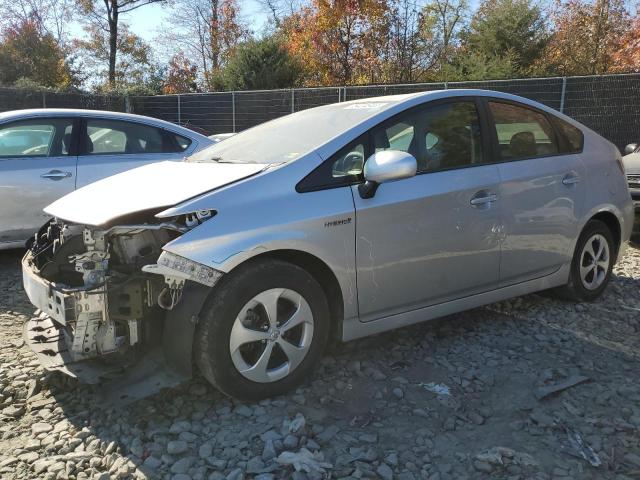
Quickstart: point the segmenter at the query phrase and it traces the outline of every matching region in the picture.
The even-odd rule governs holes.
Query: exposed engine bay
[[[86,373],[87,369],[70,368],[71,364],[104,357],[102,364],[124,364],[134,362],[146,351],[161,344],[168,312],[173,311],[181,303],[186,284],[196,284],[209,290],[223,274],[216,270],[163,250],[164,245],[215,215],[213,211],[202,211],[165,221],[131,222],[132,218],[126,224],[95,227],[67,223],[53,219],[36,234],[23,261],[24,286],[30,299],[42,312],[25,326],[25,336],[30,346],[38,355],[45,368],[60,370],[80,378],[79,370]],[[98,382],[100,369],[92,368],[84,380]]]

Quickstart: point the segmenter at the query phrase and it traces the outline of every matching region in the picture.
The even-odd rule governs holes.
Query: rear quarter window
[[[192,140],[188,138],[173,132],[167,131],[165,133],[165,139],[163,149],[163,153],[180,153],[186,151],[192,143]]]
[[[580,153],[583,148],[584,137],[582,131],[578,128],[561,119],[554,116],[551,116],[553,122],[561,141],[563,153]]]

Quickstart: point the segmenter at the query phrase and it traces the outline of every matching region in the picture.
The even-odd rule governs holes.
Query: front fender
[[[230,273],[241,264],[254,257],[265,253],[285,250],[302,252],[312,255],[328,266],[338,280],[344,301],[344,317],[357,316],[357,303],[355,253],[355,217],[353,200],[349,187],[300,194],[296,192],[254,202],[219,209],[216,216],[165,245],[162,249],[226,273]]]

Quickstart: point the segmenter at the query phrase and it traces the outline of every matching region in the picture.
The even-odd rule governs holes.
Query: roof
[[[176,132],[188,133],[191,137],[195,136],[206,137],[194,131],[170,122],[151,117],[127,113],[99,110],[77,109],[43,108],[38,109],[27,109],[7,111],[0,113],[0,122],[11,121],[9,120],[43,117],[77,116],[107,118],[107,119],[131,121],[144,123],[162,128],[166,128]]]

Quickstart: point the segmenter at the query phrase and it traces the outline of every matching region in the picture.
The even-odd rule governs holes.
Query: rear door
[[[584,184],[585,172],[578,152],[568,152],[566,143],[553,126],[553,118],[545,112],[519,103],[490,98],[487,103],[494,143],[494,160],[498,162],[501,181],[500,194],[502,206],[503,224],[502,232],[503,238],[500,277],[502,286],[538,278],[553,273],[571,259],[573,243],[576,239],[579,222],[584,203]]]
[[[487,130],[473,98],[462,98],[444,102],[432,102],[395,117],[371,132],[372,150],[401,150],[412,154],[418,160],[418,174],[411,178],[380,184],[373,198],[361,199],[357,186],[352,187],[356,211],[356,251],[358,298],[360,318],[364,322],[468,296],[495,288],[499,279],[500,247],[499,242],[500,208],[498,167],[490,162],[482,140]]]
[[[87,117],[84,120],[80,156],[78,162],[78,170],[77,189],[100,179],[134,168],[150,163],[167,160],[181,160],[190,149],[192,142],[189,138],[158,127],[139,122]]]
[[[74,190],[76,173],[77,152],[75,146],[75,139],[78,123],[77,119],[52,117],[54,118],[36,118],[11,122],[0,125],[0,246],[26,241],[48,218],[43,211],[44,207],[61,197]]]

